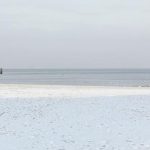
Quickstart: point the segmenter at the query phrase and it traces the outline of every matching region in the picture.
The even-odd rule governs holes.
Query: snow
[[[97,87],[53,87],[45,88],[45,86],[31,86],[33,87],[19,85],[15,86],[11,85],[2,85],[0,88],[0,148],[3,150],[150,150],[150,95],[148,95],[149,89],[147,88],[117,88],[113,87],[109,88]],[[117,90],[126,91],[121,94],[116,94]],[[139,94],[136,93],[137,90],[141,90]],[[31,96],[36,91],[37,95]],[[45,93],[49,93],[45,97],[44,96]],[[100,92],[103,88],[104,93]],[[115,92],[109,92],[114,89]],[[54,90],[54,94],[50,93]],[[107,93],[109,95],[102,95]],[[4,96],[5,93],[9,94]],[[71,94],[70,91],[74,91]]]
[[[91,86],[70,86],[56,85],[58,86],[52,85],[24,85],[20,84],[16,85],[6,84],[0,84],[0,97],[3,98],[50,98],[68,98],[66,97],[73,98],[83,98],[99,96],[110,96],[137,95],[150,95],[150,87],[111,87]]]

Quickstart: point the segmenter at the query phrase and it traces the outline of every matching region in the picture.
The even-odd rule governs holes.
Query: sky
[[[91,0],[20,0],[1,0],[0,3],[0,67],[7,68],[150,68],[150,1],[148,0]]]

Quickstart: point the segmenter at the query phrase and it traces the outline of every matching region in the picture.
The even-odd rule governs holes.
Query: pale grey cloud
[[[150,45],[150,11],[149,7],[150,3],[148,0],[132,0],[134,1],[108,0],[104,1],[98,0],[90,0],[84,1],[78,0],[74,1],[68,0],[54,0],[56,1],[46,0],[41,1],[39,0],[6,0],[0,2],[0,64],[5,67],[27,67],[68,68],[106,68],[117,67],[121,68],[136,67],[149,67],[150,62],[149,58],[150,52],[149,53]]]

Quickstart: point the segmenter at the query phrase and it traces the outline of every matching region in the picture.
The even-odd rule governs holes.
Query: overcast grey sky
[[[72,0],[1,0],[0,3],[0,66],[8,68],[150,68],[150,0]]]

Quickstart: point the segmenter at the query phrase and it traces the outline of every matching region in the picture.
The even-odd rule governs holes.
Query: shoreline
[[[67,85],[35,85],[19,84],[0,84],[0,98],[63,98],[61,97],[74,98],[92,97],[107,96],[136,96],[141,95],[139,96],[145,95],[149,95],[150,97],[150,87],[128,87],[104,86],[87,86]]]

